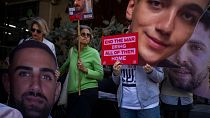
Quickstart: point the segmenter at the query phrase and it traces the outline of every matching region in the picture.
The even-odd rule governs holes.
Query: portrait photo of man
[[[71,19],[72,21],[76,19],[78,20],[79,18],[79,20],[92,19],[93,17],[93,12],[92,8],[93,10],[92,4],[92,0],[74,0],[73,2],[73,6],[69,8],[70,21]]]
[[[170,57],[169,58],[171,61],[181,66],[181,68],[173,69],[172,68],[168,69],[168,75],[173,86],[188,91],[192,92],[197,95],[203,97],[210,98],[209,77],[209,71],[208,66],[210,62],[210,23],[209,21],[210,17],[210,13],[206,12],[197,25],[194,32],[189,40],[185,43],[181,49]]]

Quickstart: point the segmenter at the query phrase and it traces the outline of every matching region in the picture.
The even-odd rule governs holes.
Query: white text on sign
[[[124,55],[135,55],[136,53],[136,52],[135,48],[127,48],[129,49],[125,49],[111,50],[105,50],[104,52],[104,56],[111,56]]]
[[[116,44],[127,43],[131,43],[136,42],[136,40],[135,36],[127,36],[129,37],[120,38],[106,39],[104,41],[104,45],[111,45]]]

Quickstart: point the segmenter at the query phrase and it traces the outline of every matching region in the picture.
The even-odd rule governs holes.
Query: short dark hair
[[[34,40],[30,40],[26,41],[22,43],[16,47],[12,50],[9,56],[9,64],[11,65],[13,63],[14,59],[15,56],[18,51],[22,49],[29,48],[38,48],[43,50],[50,54],[53,58],[55,62],[55,63],[57,67],[57,63],[55,55],[53,53],[49,47],[45,44],[41,42]]]

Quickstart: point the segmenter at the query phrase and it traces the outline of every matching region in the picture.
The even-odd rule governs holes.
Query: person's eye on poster
[[[73,2],[73,6],[69,8],[69,16],[71,21],[78,20],[94,19],[93,18],[93,7],[92,7],[93,5],[92,0],[74,0]]]

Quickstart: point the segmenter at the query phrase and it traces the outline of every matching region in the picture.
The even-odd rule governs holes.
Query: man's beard
[[[75,13],[83,13],[81,12],[85,11],[86,8],[84,7],[86,7],[85,4],[83,6],[77,5],[75,7]]]
[[[24,118],[48,118],[49,114],[51,110],[51,107],[52,105],[47,104],[47,98],[43,95],[41,93],[37,93],[30,91],[25,93],[21,96],[21,100],[17,100],[11,93],[10,96],[10,100],[9,104],[10,106],[15,108],[19,110],[22,114]],[[30,97],[31,96],[35,97],[39,97],[43,99],[44,99],[45,102],[41,104],[44,104],[42,105],[30,105],[30,109],[26,104],[26,97]],[[42,106],[44,107],[39,107]]]
[[[207,77],[208,73],[209,72],[202,72],[196,75],[192,75],[192,78],[186,83],[188,84],[179,83],[182,82],[178,80],[178,81],[169,74],[169,78],[171,79],[169,79],[172,85],[177,88],[182,89],[186,91],[192,92],[193,90],[200,86],[203,80]]]

